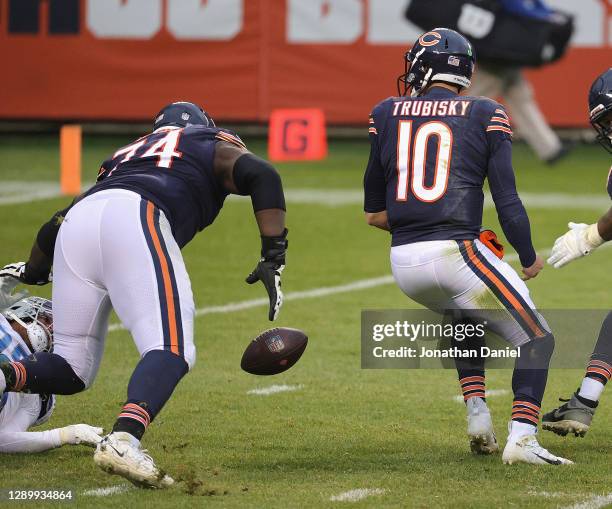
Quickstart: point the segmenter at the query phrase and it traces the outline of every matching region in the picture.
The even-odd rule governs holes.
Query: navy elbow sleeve
[[[282,183],[280,176],[273,166],[266,161],[250,153],[245,154],[238,158],[234,165],[233,172],[233,177],[234,183],[240,194],[251,196],[253,208],[255,212],[267,209],[279,209],[286,210],[286,207]]]

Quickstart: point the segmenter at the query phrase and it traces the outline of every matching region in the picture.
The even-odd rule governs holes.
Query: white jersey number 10
[[[400,120],[398,127],[397,164],[398,179],[396,201],[407,201],[409,193],[409,182],[411,193],[419,200],[425,202],[434,202],[442,198],[446,191],[449,177],[453,142],[452,132],[447,124],[437,121],[428,122],[420,126],[413,135],[413,120]],[[437,155],[434,170],[433,184],[428,188],[425,183],[425,173],[428,144],[431,136],[437,137]]]

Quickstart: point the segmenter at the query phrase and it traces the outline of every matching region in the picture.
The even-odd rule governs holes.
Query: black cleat
[[[568,433],[572,433],[577,437],[584,437],[589,429],[596,409],[592,408],[579,401],[575,393],[570,400],[566,400],[560,399],[560,401],[566,401],[563,405],[544,415],[542,419],[542,428],[565,437]]]

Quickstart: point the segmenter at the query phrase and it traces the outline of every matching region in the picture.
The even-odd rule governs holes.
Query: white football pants
[[[472,311],[468,316],[487,321],[487,326],[495,333],[515,346],[520,346],[537,337],[542,337],[551,332],[548,324],[535,308],[526,285],[510,265],[496,257],[481,241],[438,241],[420,242],[392,247],[390,257],[393,275],[400,289],[409,297],[420,304],[435,311],[459,310]]]
[[[130,331],[141,357],[153,350],[168,350],[184,358],[191,369],[195,361],[195,348],[193,339],[194,302],[190,282],[179,247],[173,237],[168,219],[153,203],[130,191],[117,189],[101,191],[85,198],[72,207],[61,225],[55,246],[53,276],[54,353],[64,357],[88,388],[97,374],[103,352],[110,311],[114,308],[122,323]]]

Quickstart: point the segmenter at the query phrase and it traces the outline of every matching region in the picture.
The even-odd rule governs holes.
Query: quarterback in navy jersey
[[[576,436],[584,436],[588,430],[605,387],[612,377],[612,311],[604,321],[594,350],[588,362],[586,372],[580,387],[566,403],[543,416],[543,428],[564,436],[571,432]],[[556,268],[561,268],[572,261],[587,255],[604,243],[612,240],[612,208],[595,223],[589,225],[570,222],[568,232],[556,240],[548,262]],[[608,69],[597,78],[592,85],[589,94],[589,107],[591,124],[598,133],[598,140],[607,151],[612,153],[612,69]],[[607,188],[608,194],[612,200],[612,169],[608,173]]]
[[[95,450],[94,461],[103,470],[127,478],[138,486],[162,488],[174,483],[141,448],[140,441],[146,429],[160,411],[183,376],[195,365],[193,326],[195,307],[189,278],[180,249],[216,219],[228,194],[250,195],[261,238],[261,258],[245,281],[251,285],[261,280],[269,296],[268,319],[275,320],[282,304],[281,280],[287,246],[284,195],[280,176],[270,164],[249,152],[237,134],[217,127],[204,110],[192,103],[178,102],[165,106],[155,118],[152,132],[121,148],[102,164],[95,185],[40,228],[27,263],[20,262],[6,266],[0,275],[31,285],[48,283],[53,265],[54,353],[36,353],[34,357],[0,364],[0,396],[3,391],[60,394],[73,394],[88,388],[95,379],[103,353],[110,312],[113,308],[131,334],[141,357],[128,384],[127,399],[110,434],[106,435]]]
[[[513,376],[514,399],[508,439],[503,454],[503,462],[560,465],[572,462],[552,454],[538,444],[536,436],[540,407],[545,388],[549,363],[554,347],[554,337],[548,325],[531,300],[528,288],[511,266],[496,256],[497,244],[485,245],[480,239],[484,198],[483,185],[488,180],[502,229],[519,256],[525,279],[536,277],[544,264],[532,245],[529,219],[516,190],[512,159],[512,126],[503,106],[488,98],[463,96],[460,92],[469,87],[475,62],[471,45],[463,36],[449,29],[438,28],[421,35],[405,58],[405,73],[398,79],[399,96],[386,99],[373,108],[369,122],[371,152],[364,178],[364,207],[368,224],[391,232],[391,264],[394,277],[401,290],[415,301],[435,311],[458,310],[463,319],[480,318],[493,331],[520,349]],[[468,435],[472,451],[481,454],[491,454],[499,450],[486,400],[484,362],[456,366],[468,413]],[[532,369],[536,358],[538,369]]]

